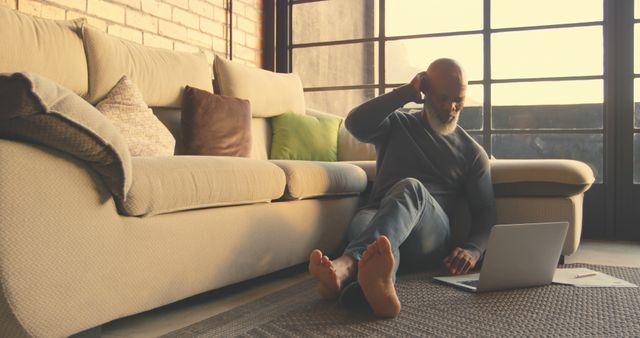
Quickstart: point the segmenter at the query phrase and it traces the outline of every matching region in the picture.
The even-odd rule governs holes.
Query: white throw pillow
[[[175,141],[173,136],[163,123],[156,117],[144,101],[141,93],[136,86],[127,76],[123,76],[102,101],[96,106],[116,127],[126,140],[132,156],[170,156],[174,155]]]

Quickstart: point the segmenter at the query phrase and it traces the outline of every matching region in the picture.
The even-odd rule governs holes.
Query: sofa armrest
[[[517,160],[504,160],[492,159],[490,163],[493,183],[496,196],[572,196],[580,194],[588,190],[595,180],[592,169],[586,164],[580,161],[559,159]]]
[[[364,143],[357,140],[345,127],[344,123],[341,123],[338,136],[338,161],[367,161],[376,159],[376,154],[375,147],[371,144]],[[344,120],[344,117],[320,111],[314,109],[306,108],[306,115],[317,117],[338,117]]]

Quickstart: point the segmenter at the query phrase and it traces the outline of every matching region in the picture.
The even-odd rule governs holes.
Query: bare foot
[[[322,298],[329,299],[336,298],[345,282],[355,276],[355,267],[356,269],[355,259],[349,256],[342,256],[332,262],[327,256],[323,255],[321,251],[316,249],[311,252],[309,259],[309,271],[319,282],[319,292]]]
[[[358,264],[358,282],[363,291],[365,297],[367,301],[372,308],[375,315],[383,318],[395,317],[400,313],[401,305],[396,293],[392,278],[394,263],[394,259],[388,238],[384,236],[380,236],[376,241],[369,245]]]

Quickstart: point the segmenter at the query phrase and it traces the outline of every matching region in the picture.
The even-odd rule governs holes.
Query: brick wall
[[[191,52],[204,51],[211,65],[215,53],[229,58],[228,51],[232,49],[234,61],[257,66],[262,66],[261,54],[262,0],[233,0],[232,35],[234,48],[230,48],[228,23],[227,0],[0,0],[0,6],[9,7],[34,16],[58,20],[69,20],[82,17],[88,18],[88,23],[110,34],[145,45],[179,51]]]

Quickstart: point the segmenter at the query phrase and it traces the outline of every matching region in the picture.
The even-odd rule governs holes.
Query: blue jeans
[[[362,209],[354,217],[347,230],[347,246],[343,254],[348,255],[359,261],[367,247],[381,235],[387,236],[390,241],[395,261],[393,277],[395,283],[398,268],[402,257],[404,267],[423,270],[437,267],[449,253],[450,247],[450,230],[448,217],[441,207],[420,181],[413,178],[405,178],[392,186],[380,202],[379,209]],[[352,282],[344,291],[355,288]]]

